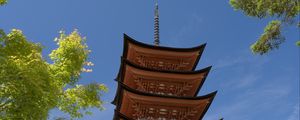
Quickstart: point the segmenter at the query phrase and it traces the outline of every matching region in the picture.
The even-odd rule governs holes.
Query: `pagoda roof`
[[[113,120],[135,120],[133,119],[132,119],[121,113],[120,112],[120,111],[115,110],[114,114],[115,112]]]
[[[152,84],[159,84],[161,85],[156,87],[166,87],[165,90],[167,94],[168,92],[167,88],[168,89],[177,93],[172,95],[181,96],[188,96],[193,97],[197,96],[198,93],[205,81],[210,71],[212,66],[210,66],[200,70],[192,71],[161,70],[152,69],[137,65],[125,59],[122,59],[121,64],[120,70],[117,79],[115,80],[120,81],[125,84],[132,88],[141,90],[144,89],[149,92],[150,91],[146,89],[150,87],[152,87],[148,84],[154,85]],[[163,88],[157,91],[151,91],[155,93],[159,91],[163,93]]]
[[[120,98],[119,96],[120,101],[117,105],[117,110],[123,115],[129,118],[136,119],[141,118],[151,118],[154,120],[157,115],[169,119],[192,119],[196,120],[197,119],[201,120],[207,111],[215,96],[217,91],[211,93],[204,96],[192,97],[182,97],[174,96],[160,95],[142,92],[131,88],[120,82],[118,82],[121,89]],[[185,116],[187,118],[181,118]]]
[[[126,44],[131,43],[142,47],[153,49],[163,50],[170,51],[185,52],[198,51],[205,48],[206,44],[207,43],[199,45],[194,47],[186,48],[177,48],[173,47],[159,46],[152,45],[141,42],[140,42],[136,40],[124,33],[123,36],[124,34],[124,42],[125,44],[124,44],[126,47]]]
[[[189,70],[191,71],[195,69],[206,45],[206,44],[199,45],[199,46],[188,48],[177,48],[160,46],[156,46],[143,43],[136,40],[132,38],[125,34],[124,33],[124,38],[123,57],[127,59],[136,63],[142,64],[142,66],[155,67],[153,68],[160,67],[160,69],[172,69],[185,70]]]
[[[115,80],[119,80],[121,74],[123,70],[123,66],[124,67],[127,65],[131,66],[135,68],[147,71],[158,72],[166,73],[183,74],[197,74],[202,73],[206,71],[211,71],[209,70],[213,67],[211,66],[209,66],[205,68],[198,70],[188,71],[190,70],[172,70],[156,69],[150,68],[143,66],[137,64],[127,59],[122,56],[121,58],[121,62],[119,71],[116,78],[115,79]]]

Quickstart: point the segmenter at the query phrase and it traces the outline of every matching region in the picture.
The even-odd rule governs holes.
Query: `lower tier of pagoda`
[[[117,106],[114,119],[117,120],[128,120],[126,119],[133,120],[201,120],[204,115],[208,109],[214,98],[216,94],[216,92],[211,93],[207,95],[198,97],[181,97],[173,96],[159,95],[148,93],[141,92],[131,88],[119,82],[119,88],[121,88],[118,99]]]

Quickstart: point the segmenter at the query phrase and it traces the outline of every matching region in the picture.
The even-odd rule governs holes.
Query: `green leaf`
[[[7,4],[7,0],[0,0],[0,6]]]
[[[41,52],[43,48],[40,44],[31,42],[28,40],[21,30],[14,29],[8,34],[6,34],[0,29],[0,119],[4,119],[13,120],[17,119],[42,120],[46,120],[48,116],[49,111],[54,108],[58,108],[71,116],[71,118],[81,118],[85,113],[89,114],[91,113],[87,110],[94,107],[103,110],[103,102],[101,99],[102,93],[108,90],[104,85],[94,83],[86,86],[80,85],[75,85],[80,79],[81,70],[86,64],[91,65],[87,60],[90,51],[88,49],[85,38],[81,37],[77,30],[68,35],[63,32],[60,33],[57,43],[59,47],[51,52],[50,56],[54,63],[48,63],[43,57]]]
[[[285,38],[281,35],[280,26],[281,28],[281,23],[286,23],[282,25],[293,25],[296,23],[298,27],[300,26],[299,19],[297,19],[297,15],[298,17],[300,13],[300,1],[298,0],[229,0],[229,4],[236,10],[238,10],[242,11],[245,15],[258,18],[260,19],[269,18],[273,19],[275,18],[278,20],[273,20],[265,29],[265,31],[261,36],[251,47],[253,53],[262,55],[266,53],[267,53],[275,48],[278,48],[281,43],[284,42]]]
[[[256,54],[260,54],[262,55],[270,51],[271,50],[279,48],[279,46],[283,41],[284,43],[285,38],[281,35],[281,22],[277,20],[273,21],[271,21],[266,27],[263,34],[261,36],[253,45],[251,45],[252,52]]]

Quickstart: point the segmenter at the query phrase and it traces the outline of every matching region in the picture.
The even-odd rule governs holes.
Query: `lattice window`
[[[169,57],[169,58],[165,56],[164,57],[160,57],[144,53],[138,52],[136,52],[136,58],[135,62],[140,65],[145,67],[154,69],[163,70],[185,70],[190,66],[189,59],[190,58],[183,58]]]
[[[196,108],[188,107],[169,106],[157,105],[149,104],[145,104],[135,103],[133,106],[134,111],[133,115],[134,119],[141,120],[192,120],[196,117],[196,113],[198,112]]]
[[[190,92],[193,85],[190,83],[183,81],[178,82],[169,80],[171,81],[164,80],[166,81],[160,80],[158,80],[154,78],[146,78],[145,76],[135,75],[137,74],[133,75],[134,80],[137,87],[136,89],[143,92],[158,94],[163,95],[181,96],[187,96],[186,92]]]

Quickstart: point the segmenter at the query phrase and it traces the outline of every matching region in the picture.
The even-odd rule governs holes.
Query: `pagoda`
[[[151,45],[140,42],[124,34],[124,43],[123,54],[121,58],[121,64],[118,75],[115,80],[118,84],[117,92],[112,104],[116,105],[114,120],[201,120],[209,108],[217,92],[216,91],[203,96],[197,96],[210,71],[211,66],[199,70],[195,70],[206,45],[204,44],[191,48],[176,48],[159,46],[159,22],[158,5],[156,4],[155,10],[154,45]]]

